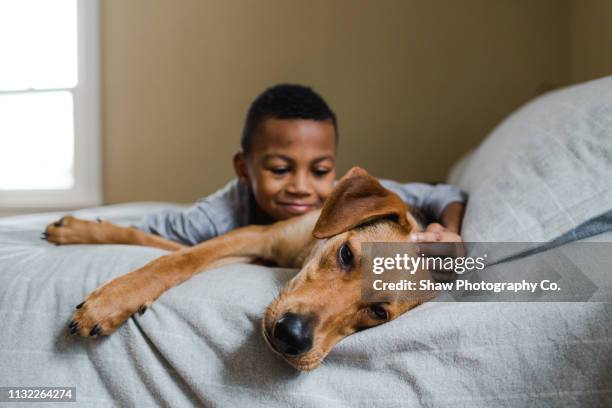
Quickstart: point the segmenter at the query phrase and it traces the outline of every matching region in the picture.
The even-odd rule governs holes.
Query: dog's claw
[[[96,324],[91,330],[89,335],[92,336],[92,337],[97,335],[100,334],[101,330],[101,326],[100,328],[99,324]]]
[[[70,328],[70,333],[71,335],[75,335],[78,332],[79,328],[79,324],[76,322],[75,321],[76,325],[74,325],[74,326]]]
[[[99,223],[103,222],[102,221],[102,219],[98,217],[97,219],[96,217],[96,221]]]
[[[63,216],[62,218],[53,224],[56,227],[61,227],[63,226],[64,218]]]
[[[143,315],[146,311],[147,310],[147,306],[143,305],[138,309],[138,311],[139,315]]]
[[[71,329],[78,325],[78,323],[76,321],[72,320],[69,325],[70,330]]]
[[[79,309],[83,306],[85,302],[81,302],[80,304],[76,305],[75,309]]]

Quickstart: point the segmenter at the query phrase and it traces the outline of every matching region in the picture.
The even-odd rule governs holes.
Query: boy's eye
[[[313,172],[315,176],[320,177],[324,176],[330,173],[331,169],[323,168],[319,168],[321,169],[314,169]]]
[[[274,174],[281,175],[287,173],[289,170],[289,168],[285,167],[279,167],[277,168],[270,168],[269,170]]]

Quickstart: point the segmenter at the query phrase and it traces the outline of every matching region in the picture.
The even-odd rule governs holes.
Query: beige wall
[[[104,190],[106,203],[140,200],[191,201],[214,190],[232,177],[231,156],[236,151],[243,118],[251,100],[268,85],[286,81],[313,85],[329,102],[339,115],[341,135],[339,165],[340,172],[357,163],[377,175],[402,180],[442,181],[454,160],[479,142],[496,123],[516,107],[545,89],[570,83],[570,65],[577,79],[602,70],[594,64],[570,63],[569,1],[560,0],[511,0],[383,1],[325,0],[309,1],[263,0],[259,1],[157,0],[106,0],[102,1]],[[582,19],[571,19],[575,27],[588,24]],[[571,6],[582,14],[587,8]]]
[[[612,74],[612,0],[571,0],[570,4],[571,52],[571,82],[577,82]]]

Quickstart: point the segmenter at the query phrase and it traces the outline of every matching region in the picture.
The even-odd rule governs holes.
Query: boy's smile
[[[321,206],[332,190],[335,177],[336,136],[334,125],[329,121],[323,121],[299,119],[285,119],[267,118],[257,128],[250,151],[238,153],[234,159],[236,172],[241,181],[249,184],[260,210],[275,220],[281,220],[305,213]]]

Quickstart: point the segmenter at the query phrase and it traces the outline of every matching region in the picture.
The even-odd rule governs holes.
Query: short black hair
[[[330,121],[334,127],[337,142],[338,134],[337,118],[324,99],[310,87],[297,84],[278,84],[267,89],[253,101],[248,111],[245,121],[240,142],[243,152],[249,152],[252,146],[252,142],[256,128],[267,118],[283,119],[307,119],[319,121]]]

